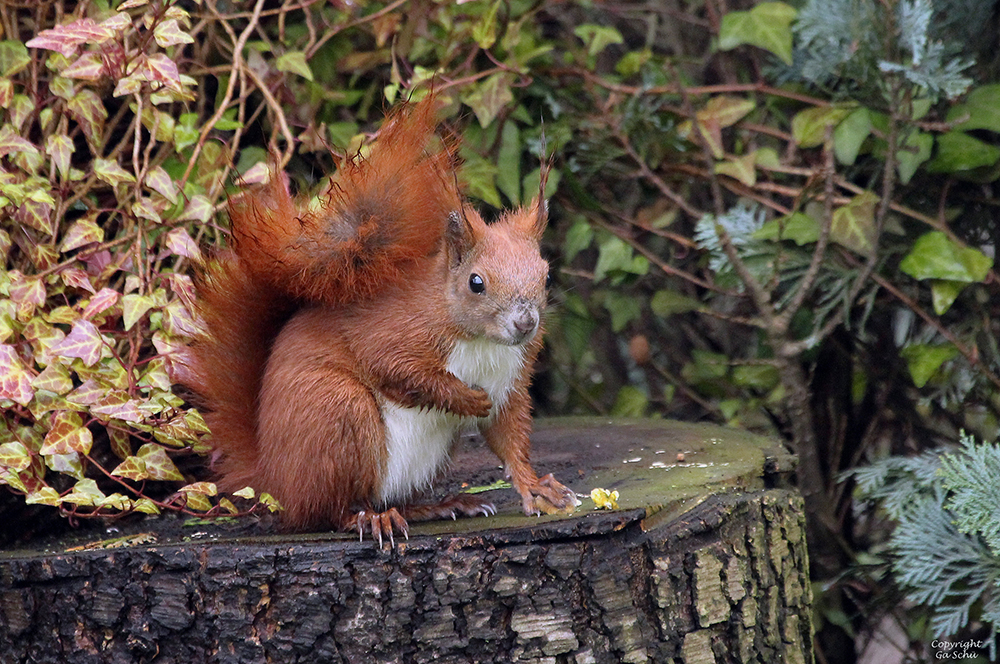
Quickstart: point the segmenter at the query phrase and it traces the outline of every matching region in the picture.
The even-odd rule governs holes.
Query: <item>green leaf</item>
[[[931,280],[932,305],[935,311],[938,315],[943,315],[951,306],[957,297],[968,284],[964,282],[945,280]]]
[[[582,251],[590,247],[594,237],[593,227],[582,217],[575,221],[567,232],[563,245],[564,262],[568,264]]]
[[[980,282],[984,280],[993,264],[993,260],[974,248],[962,246],[952,240],[942,231],[931,231],[918,238],[910,252],[900,263],[900,270],[918,280],[937,279],[965,283]]]
[[[851,114],[853,109],[835,106],[826,106],[824,107],[811,107],[797,113],[792,120],[792,134],[797,144],[803,148],[815,147],[823,144],[827,126],[836,127],[847,117]]]
[[[864,142],[870,134],[872,129],[871,117],[867,108],[861,107],[851,112],[835,129],[833,135],[835,156],[840,164],[850,165],[854,163]]]
[[[613,291],[609,291],[604,299],[604,307],[611,315],[611,320],[612,330],[616,333],[621,333],[629,323],[639,318],[642,312],[638,299]]]
[[[794,8],[782,2],[764,2],[747,11],[736,11],[725,14],[720,25],[718,46],[720,50],[729,50],[743,44],[753,45],[773,53],[788,65],[792,65],[792,44],[793,40],[791,24],[798,13]]]
[[[771,365],[741,365],[734,367],[732,377],[733,383],[738,386],[748,388],[764,391],[770,390],[778,385],[779,379],[777,368]]]
[[[834,210],[830,231],[830,240],[860,254],[868,255],[874,252],[877,232],[875,221],[875,208],[879,201],[878,196],[869,191],[865,191],[853,198],[849,203]]]
[[[1000,83],[978,87],[968,93],[965,103],[955,105],[949,111],[946,119],[948,123],[956,123],[953,128],[964,131],[983,129],[1000,133]]]
[[[484,128],[490,125],[502,109],[513,101],[513,95],[510,88],[511,84],[511,76],[506,73],[498,73],[487,78],[484,82],[473,88],[471,92],[463,96],[462,101],[472,108],[480,124]]]
[[[632,247],[623,240],[615,236],[612,236],[600,243],[598,258],[594,271],[594,281],[599,282],[611,273],[620,272],[642,275],[647,274],[649,265],[647,259],[640,255],[635,255]]]
[[[1000,159],[1000,149],[959,131],[952,131],[941,135],[937,137],[938,147],[937,154],[927,166],[927,171],[950,173],[970,170],[981,167],[993,165]]]
[[[10,40],[0,41],[0,76],[6,77],[10,77],[15,75],[27,68],[31,61],[25,44],[20,41]]]
[[[902,184],[907,184],[916,172],[920,165],[927,161],[931,155],[934,143],[934,138],[932,134],[921,132],[914,132],[901,142],[899,151],[897,153],[897,169]]]
[[[513,205],[521,204],[521,146],[520,133],[516,124],[512,121],[508,120],[504,125],[502,132],[497,164],[498,168],[496,182],[500,190]]]
[[[460,168],[462,181],[467,185],[471,196],[478,198],[497,208],[502,208],[502,202],[499,193],[496,188],[495,181],[497,174],[497,167],[476,153],[470,150],[463,150],[463,162]]]
[[[699,310],[701,307],[701,303],[695,299],[672,290],[658,290],[650,300],[650,307],[654,314],[660,317],[666,317],[675,314]]]
[[[487,12],[473,27],[472,33],[473,37],[479,46],[483,49],[488,49],[492,47],[496,40],[497,30],[497,16],[499,8],[501,4],[501,0],[496,0],[492,4]]]
[[[583,24],[576,27],[573,31],[574,35],[580,38],[586,46],[591,57],[595,56],[608,46],[612,44],[622,44],[624,40],[620,32],[615,28],[611,26],[604,26],[592,24]]]
[[[642,390],[633,386],[624,386],[618,392],[614,403],[611,409],[611,414],[620,417],[643,417],[648,407],[648,398]]]
[[[767,222],[752,235],[753,239],[772,240],[776,241],[785,240],[791,240],[800,246],[816,242],[819,238],[820,226],[818,222],[809,215],[799,212],[795,212],[790,215],[777,218]]]
[[[275,67],[280,71],[294,73],[310,81],[314,81],[314,76],[303,51],[289,51],[278,57],[275,63]]]
[[[950,344],[937,345],[921,344],[914,344],[901,349],[901,355],[908,363],[908,368],[915,385],[919,388],[923,388],[945,362],[957,356],[959,352],[955,346]]]

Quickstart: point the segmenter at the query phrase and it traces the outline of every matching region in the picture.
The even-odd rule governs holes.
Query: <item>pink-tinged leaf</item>
[[[44,30],[26,43],[26,47],[44,49],[56,51],[67,57],[72,55],[77,47],[82,44],[100,44],[113,37],[114,33],[90,18],[81,18],[71,23]]]
[[[135,481],[140,481],[149,478],[146,468],[146,464],[141,458],[134,456],[129,456],[114,469],[111,472],[112,475]]]
[[[138,70],[120,79],[117,84],[113,93],[114,97],[126,96],[139,93],[142,87],[142,83],[146,80],[146,70]]]
[[[86,52],[79,57],[69,66],[60,72],[61,76],[72,79],[77,79],[93,81],[97,81],[111,74],[108,70],[104,59],[99,52]]]
[[[135,183],[135,177],[119,165],[116,161],[100,158],[94,159],[94,171],[97,177],[111,185],[116,186],[123,183]]]
[[[117,7],[118,12],[122,12],[128,9],[137,8],[148,4],[149,0],[126,0]]]
[[[101,27],[115,34],[119,34],[132,27],[132,21],[128,14],[122,12],[122,6],[118,6],[118,13],[106,19],[100,23]]]
[[[67,401],[80,406],[89,406],[95,403],[102,398],[108,393],[108,389],[100,384],[93,378],[89,378],[67,395]]]
[[[20,472],[27,469],[31,463],[31,456],[29,450],[20,442],[15,441],[0,445],[0,467],[15,472]]]
[[[215,213],[215,209],[210,200],[204,195],[199,194],[192,196],[180,217],[178,221],[198,221],[205,223],[211,220]]]
[[[126,392],[115,391],[104,396],[90,407],[91,413],[129,422],[140,422],[144,419],[142,413],[138,410],[136,400],[130,398]]]
[[[147,443],[141,447],[137,452],[137,456],[145,462],[149,477],[155,480],[160,480],[183,481],[184,477],[176,467],[174,463],[169,457],[163,447],[155,443]]]
[[[92,90],[85,88],[75,94],[67,101],[67,110],[73,119],[77,121],[88,142],[92,146],[99,144],[107,115],[107,110],[98,95]]]
[[[101,313],[112,307],[118,302],[119,292],[113,289],[107,287],[102,289],[93,296],[85,307],[82,313],[83,318],[89,319],[99,313]]]
[[[88,291],[92,294],[97,293],[91,281],[89,276],[83,269],[75,267],[70,267],[60,271],[60,276],[63,282],[68,286]]]
[[[181,301],[176,299],[163,309],[163,327],[166,332],[174,336],[193,338],[199,335],[202,330],[196,323],[188,310]]]
[[[82,260],[86,267],[88,273],[92,275],[108,277],[120,268],[113,262],[111,253],[107,250],[102,250],[87,255]]]
[[[14,214],[14,220],[21,224],[29,226],[49,235],[55,234],[55,221],[52,215],[55,207],[50,203],[27,199],[17,209]]]
[[[74,325],[70,333],[63,341],[53,348],[53,352],[63,357],[79,358],[88,366],[92,366],[100,359],[104,346],[100,333],[94,324],[87,320],[81,320]]]
[[[165,242],[166,246],[173,254],[185,257],[193,260],[197,262],[202,262],[202,256],[200,250],[197,245],[189,235],[184,228],[179,227],[174,229],[167,234]]]
[[[45,147],[46,151],[49,155],[59,171],[60,175],[65,179],[68,175],[70,171],[71,159],[74,149],[73,141],[65,134],[52,134],[46,140]]]
[[[27,406],[35,395],[31,385],[32,376],[16,352],[15,347],[0,343],[0,400],[8,399],[23,406]]]
[[[43,305],[46,299],[46,291],[43,281],[39,278],[35,276],[26,276],[17,270],[13,270],[9,272],[10,283],[9,292],[10,299],[20,305],[30,305],[34,307]]]
[[[40,451],[41,455],[56,455],[74,453],[88,454],[92,448],[93,438],[91,432],[83,425],[81,416],[77,413],[69,411],[63,411],[55,414],[52,419],[52,424]]]
[[[158,24],[154,30],[154,38],[157,44],[162,48],[166,48],[173,45],[180,44],[194,43],[193,37],[181,29],[176,19],[170,19]]]
[[[168,173],[160,166],[156,166],[148,172],[145,178],[145,184],[165,198],[172,204],[176,204],[178,199],[178,191],[175,183]]]
[[[48,366],[37,376],[32,381],[32,387],[37,390],[45,390],[56,394],[63,395],[69,392],[73,387],[73,382],[68,368],[64,365],[53,363]]]
[[[15,153],[26,152],[38,152],[38,148],[31,142],[16,133],[13,127],[5,124],[0,129],[0,157]]]
[[[169,89],[180,93],[183,89],[179,72],[175,63],[162,53],[157,53],[148,57],[147,66],[151,74],[152,79],[160,82]]]
[[[155,223],[159,223],[162,221],[160,216],[152,202],[148,197],[142,197],[134,202],[131,207],[132,213],[138,218],[146,219]]]
[[[104,230],[93,221],[92,215],[88,215],[78,220],[71,225],[64,238],[59,252],[65,252],[91,244],[103,242],[104,238]]]
[[[130,330],[148,311],[154,304],[153,300],[149,296],[132,293],[122,297],[123,319],[126,330]]]

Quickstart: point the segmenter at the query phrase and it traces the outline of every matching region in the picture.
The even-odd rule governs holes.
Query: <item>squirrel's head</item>
[[[487,225],[475,211],[464,209],[450,214],[446,242],[449,270],[448,298],[453,319],[466,332],[476,337],[489,339],[505,345],[528,344],[538,331],[547,297],[548,265],[539,253],[539,243],[547,222],[547,203],[539,197],[528,207],[507,213],[494,223]]]

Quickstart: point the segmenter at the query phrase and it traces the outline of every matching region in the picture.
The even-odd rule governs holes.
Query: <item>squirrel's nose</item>
[[[538,324],[539,320],[538,312],[533,308],[526,307],[518,312],[513,320],[513,324],[516,330],[522,335],[526,335],[534,331]]]

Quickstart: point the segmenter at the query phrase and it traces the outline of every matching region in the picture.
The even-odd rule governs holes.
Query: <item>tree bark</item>
[[[536,438],[540,466],[544,440],[578,441],[582,456],[574,462],[584,479],[571,483],[579,491],[591,480],[623,487],[619,511],[579,511],[573,516],[526,518],[504,508],[498,517],[416,527],[409,541],[382,546],[329,534],[165,543],[54,554],[10,552],[0,555],[0,661],[13,663],[200,662],[576,662],[761,662],[812,663],[810,590],[801,498],[772,471],[788,462],[765,441],[716,427],[664,424],[605,425],[596,421],[545,428]],[[713,473],[701,485],[684,478],[695,462],[673,462],[684,452]],[[673,463],[656,466],[633,461],[665,456]],[[749,474],[733,454],[735,450],[758,470]],[[657,485],[656,473],[670,479]]]

